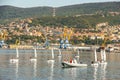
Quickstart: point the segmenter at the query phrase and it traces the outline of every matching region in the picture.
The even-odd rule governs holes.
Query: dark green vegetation
[[[69,27],[84,28],[90,28],[94,27],[95,29],[96,25],[96,24],[106,22],[110,23],[108,24],[112,26],[112,25],[116,25],[120,24],[120,15],[116,16],[109,16],[103,17],[100,15],[93,15],[91,16],[86,16],[72,17],[47,17],[37,18],[33,19],[33,21],[31,25],[35,25],[34,26],[39,24],[43,26],[49,26],[54,27],[59,26],[64,27],[65,25]]]
[[[52,8],[50,7],[41,7],[27,8],[21,8],[10,6],[1,6],[0,9],[0,19],[4,19],[15,18],[20,18],[33,17],[46,16],[50,16],[52,12]]]
[[[70,16],[76,15],[87,14],[96,14],[103,13],[104,14],[108,12],[120,12],[120,2],[108,2],[104,3],[96,3],[82,4],[78,5],[80,4],[76,5],[61,7],[57,8],[57,15],[61,16],[61,15],[65,16],[63,15]]]
[[[86,14],[105,14],[109,12],[120,12],[120,2],[106,2],[104,3],[95,3],[81,4],[68,6],[60,7],[56,8],[56,16],[72,16]],[[34,17],[39,17],[48,16],[52,16],[53,12],[53,8],[51,7],[42,7],[26,8],[21,8],[10,6],[0,6],[0,19],[4,19],[15,18],[19,18]]]

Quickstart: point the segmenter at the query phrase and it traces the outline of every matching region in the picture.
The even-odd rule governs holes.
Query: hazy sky
[[[20,7],[31,7],[42,6],[46,6],[57,7],[69,5],[77,4],[88,3],[101,2],[117,1],[120,1],[120,0],[0,0],[0,5],[10,5]]]

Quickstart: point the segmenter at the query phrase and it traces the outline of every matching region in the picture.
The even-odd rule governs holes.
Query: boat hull
[[[77,63],[72,63],[64,61],[63,63],[62,61],[62,66],[65,67],[83,67],[87,66],[87,64]]]
[[[105,62],[100,62],[100,65],[107,65],[107,64],[106,60]]]

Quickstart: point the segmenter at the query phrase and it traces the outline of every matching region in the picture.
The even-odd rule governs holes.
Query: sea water
[[[99,65],[98,67],[94,67],[90,66],[90,62],[95,59],[94,58],[93,52],[80,52],[80,56],[78,60],[81,62],[88,64],[88,66],[86,67],[82,67],[66,68],[62,68],[61,61],[66,60],[70,61],[69,60],[74,57],[75,54],[77,54],[77,51],[69,51],[61,50],[62,52],[62,57],[58,57],[59,51],[60,50],[54,50],[55,56],[55,62],[53,63],[47,63],[47,60],[52,58],[51,55],[51,51],[49,50],[37,50],[37,62],[30,62],[30,57],[34,57],[34,50],[19,50],[19,62],[17,63],[10,63],[10,59],[16,57],[16,52],[13,48],[13,50],[7,49],[0,49],[0,80],[120,80],[120,54],[118,53],[112,54],[114,53],[107,53],[107,60],[108,64],[106,65]],[[98,57],[98,59],[100,59],[100,55],[101,54],[97,53]]]

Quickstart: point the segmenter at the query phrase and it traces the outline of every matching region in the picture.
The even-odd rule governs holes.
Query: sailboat
[[[51,59],[46,62],[51,63],[55,62],[54,57],[54,53],[53,49],[51,49],[52,55],[52,59]]]
[[[106,59],[106,54],[105,49],[101,49],[101,59],[100,64],[107,64]]]
[[[18,57],[19,59],[19,55],[18,48],[16,48],[16,58],[14,58],[10,59],[10,63],[18,63],[19,61]]]
[[[98,66],[99,65],[99,61],[97,61],[97,57],[96,48],[94,50],[94,56],[95,62],[91,62],[91,65],[94,66]]]
[[[36,48],[34,48],[34,58],[31,58],[30,56],[30,61],[32,62],[36,62],[37,60],[37,55]]]

